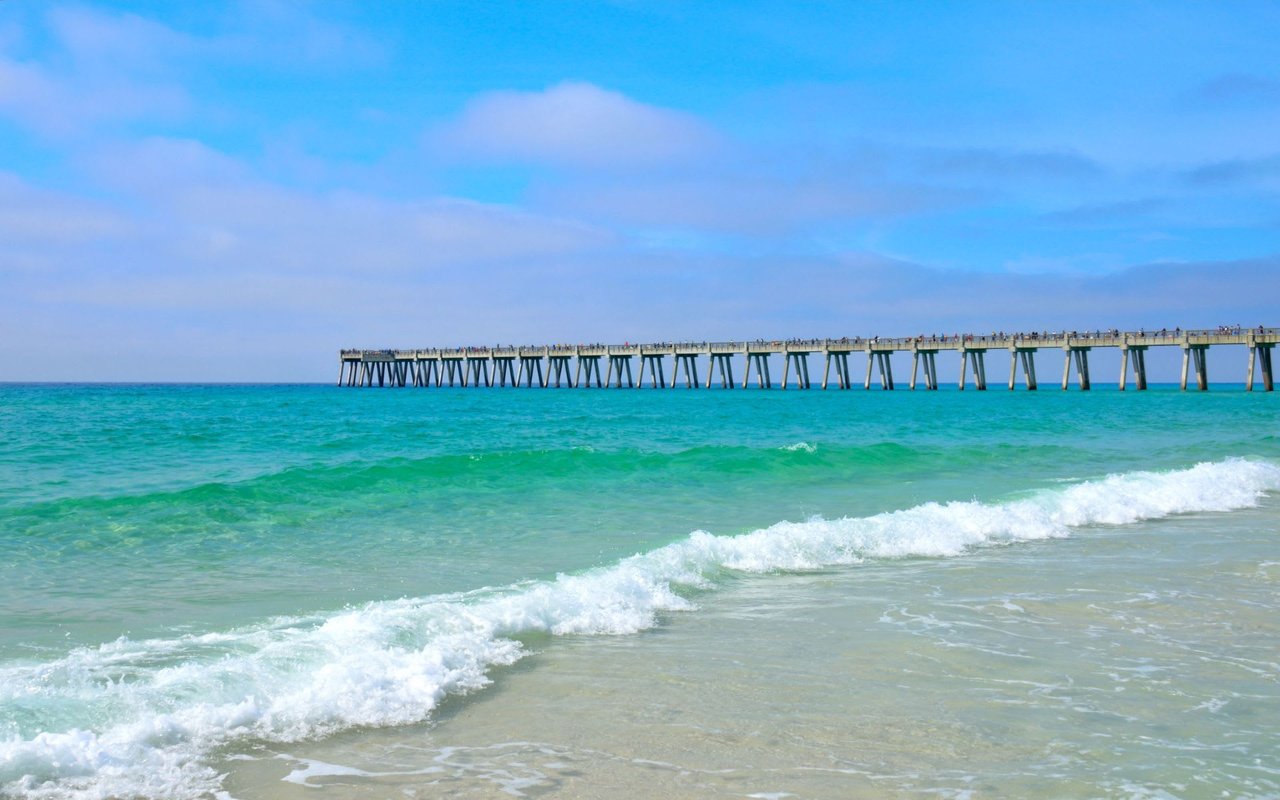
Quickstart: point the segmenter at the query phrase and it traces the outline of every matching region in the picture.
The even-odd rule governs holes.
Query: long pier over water
[[[850,358],[866,355],[862,387],[870,390],[875,372],[881,389],[895,389],[890,355],[900,352],[911,352],[910,390],[916,389],[919,375],[926,390],[938,389],[937,354],[954,351],[959,359],[958,388],[964,390],[971,377],[976,390],[988,389],[986,362],[989,353],[1009,353],[1008,389],[1014,390],[1020,372],[1025,389],[1037,390],[1036,354],[1041,350],[1060,350],[1064,355],[1060,388],[1068,389],[1073,370],[1080,390],[1090,390],[1089,352],[1097,348],[1118,348],[1122,357],[1118,388],[1125,391],[1131,371],[1136,390],[1147,389],[1146,352],[1153,347],[1182,348],[1181,388],[1186,391],[1191,375],[1198,390],[1208,390],[1208,352],[1210,347],[1241,346],[1248,350],[1244,389],[1252,392],[1258,371],[1264,391],[1273,392],[1273,351],[1280,338],[1280,328],[1238,329],[1071,333],[791,340],[441,348],[414,350],[341,350],[338,385],[354,387],[584,387],[642,388],[646,381],[653,388],[735,387],[734,361],[741,362],[741,388],[748,388],[754,378],[758,388],[775,388],[769,357],[781,354],[783,367],[779,388],[811,389],[810,356],[822,361],[820,387],[826,390],[833,377],[836,388],[850,389],[854,382]],[[705,383],[698,364],[705,357]]]

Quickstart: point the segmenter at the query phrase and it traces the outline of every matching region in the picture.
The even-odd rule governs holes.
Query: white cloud
[[[53,251],[74,245],[120,239],[134,231],[134,225],[124,215],[100,204],[72,196],[41,189],[10,173],[0,172],[0,271],[16,268],[22,264],[34,264],[30,256],[37,252],[42,255],[41,261],[47,261]]]
[[[622,94],[582,82],[563,82],[540,92],[499,91],[480,96],[469,103],[459,119],[434,132],[429,138],[432,145],[441,145],[462,155],[496,160],[598,168],[605,167],[645,166],[683,161],[714,148],[718,138],[712,130],[692,115],[635,101]]]
[[[353,191],[308,192],[264,180],[242,162],[194,140],[151,138],[137,144],[107,148],[85,163],[106,187],[120,194],[118,206],[131,208],[147,239],[133,268],[140,274],[183,272],[195,275],[210,269],[215,275],[254,274],[383,276],[397,274],[429,280],[471,281],[467,270],[484,263],[497,270],[505,262],[524,262],[591,250],[613,241],[609,233],[578,222],[504,206],[447,197],[395,200]]]
[[[400,200],[349,191],[309,192],[268,181],[243,162],[196,141],[153,138],[134,145],[117,145],[79,163],[98,179],[92,199],[45,190],[0,172],[0,320],[7,342],[43,355],[2,365],[0,379],[135,378],[233,379],[307,376],[293,367],[280,374],[280,359],[329,366],[334,348],[363,342],[438,341],[512,333],[512,328],[494,324],[494,315],[516,319],[554,295],[562,305],[566,263],[579,276],[597,266],[595,254],[615,243],[612,234],[585,224],[506,206],[438,196]],[[226,357],[240,341],[253,342],[248,361]],[[184,363],[182,352],[198,354]]]
[[[164,59],[199,48],[200,41],[160,23],[129,13],[110,14],[87,7],[54,7],[47,16],[48,25],[64,51],[73,59],[100,67],[119,69],[124,66],[159,65]]]
[[[22,59],[0,49],[0,118],[6,117],[43,136],[67,138],[85,133],[96,124],[147,118],[173,119],[183,113],[191,106],[187,94],[160,65],[164,55],[181,49],[182,36],[161,25],[130,15],[110,17],[94,12],[58,8],[48,14],[48,24],[56,47],[39,59]]]
[[[34,56],[19,57],[18,51],[31,48],[35,38],[14,27],[0,28],[0,115],[42,136],[65,140],[92,135],[104,125],[158,120],[168,122],[185,119],[198,106],[183,84],[185,74],[204,65],[221,63],[268,65],[274,68],[307,69],[332,65],[343,69],[380,62],[385,56],[373,40],[342,25],[330,23],[290,4],[252,3],[242,13],[226,19],[218,32],[197,36],[138,15],[80,7],[54,6],[42,18],[48,43]]]
[[[541,196],[549,205],[592,218],[608,219],[631,225],[686,229],[754,236],[774,236],[816,224],[898,216],[949,201],[944,191],[908,186],[867,186],[848,180],[808,176],[801,178],[736,174],[670,181],[614,183],[604,185],[563,187],[545,191]]]

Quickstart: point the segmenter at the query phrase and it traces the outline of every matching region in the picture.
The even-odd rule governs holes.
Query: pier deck
[[[1183,352],[1180,386],[1185,390],[1193,373],[1197,389],[1208,389],[1207,350],[1216,346],[1243,346],[1249,353],[1244,388],[1252,392],[1258,371],[1265,391],[1273,391],[1273,351],[1280,338],[1280,328],[1259,327],[1247,329],[1053,333],[737,341],[473,347],[390,350],[349,349],[340,351],[339,386],[377,386],[418,387],[467,386],[643,388],[647,369],[652,388],[735,387],[734,360],[742,359],[742,389],[750,385],[753,371],[758,388],[775,388],[769,356],[781,355],[784,363],[779,387],[812,388],[808,357],[816,355],[825,360],[820,388],[827,389],[834,369],[834,385],[842,390],[853,387],[849,358],[855,352],[867,356],[862,388],[870,389],[877,366],[881,389],[895,389],[890,356],[898,351],[912,353],[911,390],[922,375],[924,389],[938,389],[936,355],[951,350],[960,356],[958,388],[965,389],[971,374],[974,389],[987,389],[986,356],[994,350],[1010,353],[1008,389],[1015,388],[1020,370],[1025,389],[1038,389],[1035,354],[1046,349],[1064,352],[1061,388],[1069,388],[1073,363],[1079,389],[1090,389],[1089,352],[1097,348],[1116,348],[1121,352],[1120,390],[1126,390],[1131,366],[1135,389],[1147,389],[1146,352],[1151,347],[1179,347]],[[706,357],[705,383],[699,379],[698,366],[701,357]],[[669,356],[671,369],[668,381],[666,365]]]

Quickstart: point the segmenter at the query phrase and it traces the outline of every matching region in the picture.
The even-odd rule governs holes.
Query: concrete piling
[[[747,387],[752,368],[755,368],[758,388],[764,389],[773,387],[769,372],[768,353],[752,352],[748,351],[746,355],[746,370],[743,383],[743,388]]]
[[[576,381],[577,388],[590,388],[594,375],[595,388],[603,388],[604,384],[601,376],[600,365],[601,355],[597,354],[590,355],[579,355],[578,366],[580,373],[585,369],[585,382],[581,374]]]
[[[569,388],[573,388],[574,384],[571,377],[569,364],[570,356],[566,355],[550,355],[548,359],[548,368],[546,378],[543,382],[543,388],[547,388],[554,378],[554,388],[561,388],[562,380],[568,384]]]
[[[713,371],[715,367],[719,368],[720,381],[722,388],[730,389],[734,387],[734,382],[732,368],[732,353],[721,353],[711,352],[712,363],[709,367],[706,388],[710,388],[713,377]]]
[[[879,370],[880,380],[882,390],[895,390],[889,351],[875,351],[875,360]]]
[[[788,385],[788,376],[790,369],[794,366],[796,378],[795,389],[809,389],[811,385],[808,366],[808,351],[788,350],[785,352],[784,369],[782,380],[782,389],[786,389]]]
[[[1025,388],[1029,391],[1037,389],[1037,383],[1034,358],[1035,349],[1019,349],[1018,352],[1022,363]]]
[[[1200,344],[1192,344],[1188,342],[1183,344],[1183,355],[1180,382],[1180,390],[1185,391],[1187,387],[1190,367],[1194,366],[1198,391],[1204,391],[1208,390],[1207,369],[1207,353],[1208,345]]]

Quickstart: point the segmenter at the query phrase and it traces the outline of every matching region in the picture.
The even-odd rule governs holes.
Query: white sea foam
[[[782,446],[777,449],[790,452],[797,452],[814,453],[817,449],[817,445],[805,441],[801,441],[788,445]]]
[[[471,593],[377,602],[330,615],[282,619],[240,630],[143,641],[120,640],[94,648],[81,648],[56,661],[0,666],[0,795],[20,797],[188,797],[216,791],[219,778],[204,760],[213,748],[247,736],[285,742],[349,727],[405,724],[425,719],[445,696],[483,688],[490,668],[514,662],[523,655],[517,636],[538,632],[555,635],[628,634],[654,626],[660,613],[693,609],[689,593],[713,588],[725,571],[768,572],[852,564],[869,558],[953,556],[987,544],[1067,536],[1076,527],[1124,524],[1189,512],[1218,512],[1254,506],[1264,493],[1280,489],[1280,467],[1266,462],[1233,459],[1166,473],[1130,473],[1082,483],[999,504],[972,502],[933,503],[868,517],[783,523],[738,536],[714,536],[701,530],[676,543],[586,573]]]

